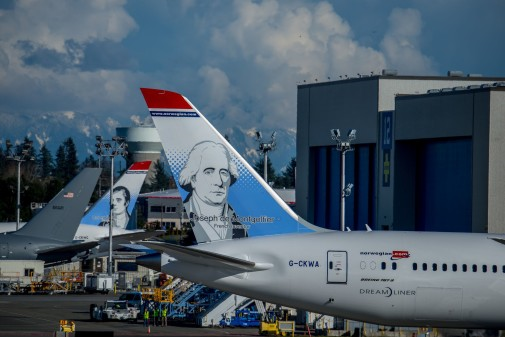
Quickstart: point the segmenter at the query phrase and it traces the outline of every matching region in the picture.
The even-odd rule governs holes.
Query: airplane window
[[[493,273],[497,273],[497,269],[498,269],[496,265],[493,265],[492,267],[492,271]]]
[[[462,270],[463,272],[467,272],[467,265],[465,264],[462,265]]]
[[[413,270],[416,271],[417,269],[417,263],[413,263],[412,266]],[[505,271],[505,267],[504,265],[504,269]]]
[[[427,265],[428,264],[424,263],[422,265],[423,270],[426,271],[427,269]]]
[[[432,266],[433,271],[437,271],[437,264],[435,263],[433,263]]]
[[[392,264],[392,269],[395,270],[397,269],[397,264],[398,263],[394,262]]]
[[[444,272],[447,271],[447,264],[444,263],[442,266],[442,269]]]
[[[482,265],[482,272],[486,273],[487,271],[487,265]]]
[[[452,270],[455,272],[458,270],[457,265],[458,264],[453,264],[452,266]]]
[[[386,269],[386,262],[382,262],[381,265],[381,269],[384,270]]]
[[[502,272],[505,273],[505,265],[503,265],[502,268]]]
[[[477,265],[473,264],[472,266],[472,270],[473,272],[477,272]]]

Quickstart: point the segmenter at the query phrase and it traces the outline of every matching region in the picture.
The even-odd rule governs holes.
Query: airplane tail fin
[[[163,90],[140,88],[159,134],[166,156],[182,197],[187,216],[191,222],[197,243],[238,238],[293,233],[307,233],[327,230],[310,224],[296,215],[292,210],[273,190],[228,142],[185,97],[177,93]]]
[[[151,164],[151,161],[144,161],[133,163],[128,169],[114,184],[113,195],[120,191],[119,200],[126,207],[127,221],[121,222],[117,218],[116,226],[126,229],[135,229],[133,223],[131,215],[142,186]],[[110,209],[110,191],[109,191],[99,199],[85,214],[81,221],[82,224],[98,226],[102,224],[108,224]]]
[[[101,171],[99,168],[85,168],[56,195],[42,210],[19,230],[14,234],[32,236],[65,242],[72,242],[83,214],[88,204]]]

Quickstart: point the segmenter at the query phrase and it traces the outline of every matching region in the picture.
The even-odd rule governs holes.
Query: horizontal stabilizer
[[[493,240],[503,245],[505,245],[505,238],[499,237],[489,237],[489,239]]]
[[[274,266],[270,263],[261,263],[240,259],[233,257],[216,253],[173,244],[154,242],[149,241],[147,242],[142,242],[142,245],[167,254],[175,258],[180,261],[183,261],[188,263],[197,264],[219,268],[235,269],[241,272],[268,270]]]
[[[120,241],[123,242],[131,242],[148,239],[160,236],[165,234],[167,232],[162,230],[158,230],[156,231],[139,231],[130,233],[115,235],[113,237],[113,241],[116,242]],[[108,237],[105,238],[101,240],[103,241],[107,241]]]
[[[59,246],[54,248],[43,249],[38,251],[38,255],[42,257],[45,255],[53,255],[60,254],[64,255],[69,253],[70,255],[79,253],[98,246],[98,242],[94,241],[88,241],[84,242],[75,244],[71,244],[63,246]]]

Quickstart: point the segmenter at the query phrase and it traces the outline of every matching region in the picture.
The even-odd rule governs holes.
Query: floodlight
[[[256,131],[256,135],[258,141],[259,140],[262,138],[262,135],[260,131]]]
[[[348,134],[348,140],[351,141],[355,139],[356,139],[356,129],[351,129]]]
[[[352,191],[352,189],[354,185],[351,183],[349,183],[344,190],[344,194],[346,197],[350,196],[350,195]]]
[[[336,140],[340,138],[340,130],[338,129],[332,129],[330,130],[331,134],[333,140]]]

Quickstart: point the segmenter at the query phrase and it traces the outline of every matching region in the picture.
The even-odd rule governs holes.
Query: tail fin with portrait
[[[198,243],[218,240],[292,233],[306,233],[325,230],[308,223],[296,215],[293,211],[272,189],[228,142],[207,120],[188,99],[178,93],[156,89],[141,88],[141,90],[159,134],[167,158],[182,198]]]
[[[114,184],[114,190],[121,188],[127,191],[127,205],[126,205],[128,214],[132,214],[135,205],[142,186],[151,164],[151,161],[134,162],[127,170]],[[100,198],[91,208],[87,210],[82,219],[81,224],[96,226],[108,221],[110,214],[110,190]],[[130,220],[123,229],[135,229],[135,221]]]

